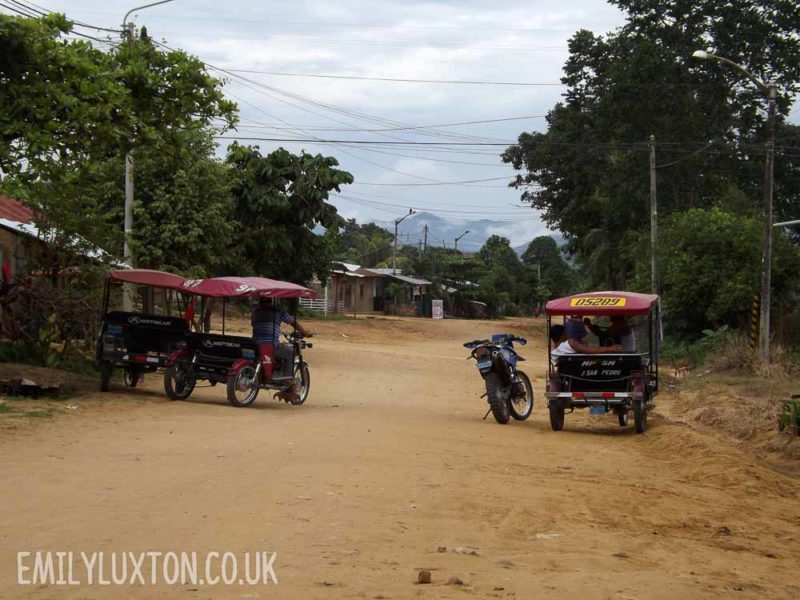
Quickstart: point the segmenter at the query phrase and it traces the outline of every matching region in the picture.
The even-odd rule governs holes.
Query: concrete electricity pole
[[[425,224],[424,227],[424,238],[423,251],[425,252],[427,251],[427,247],[428,233],[429,228],[427,224]]]
[[[126,154],[125,161],[125,194],[124,217],[124,232],[125,236],[124,241],[123,254],[124,260],[128,267],[133,267],[133,258],[130,246],[130,240],[133,234],[133,212],[134,190],[134,161],[133,152],[131,148]],[[160,0],[160,1],[136,7],[127,12],[123,19],[123,36],[128,44],[129,50],[132,50],[134,46],[134,23],[128,21],[129,16],[134,12],[139,10],[173,1],[174,0]],[[125,299],[126,304],[131,301],[126,294]],[[130,306],[126,306],[126,310],[130,310]]]
[[[658,234],[657,227],[657,197],[656,174],[656,155],[655,136],[651,134],[649,143],[650,149],[650,208],[651,240],[651,290],[656,296],[659,292],[658,270],[657,239]]]
[[[405,219],[415,213],[414,209],[409,209],[409,213],[400,218],[395,220],[394,234],[393,265],[393,275],[396,275],[396,265],[397,249],[398,229],[398,225]]]
[[[762,255],[761,300],[759,332],[759,357],[763,362],[768,363],[770,359],[770,314],[771,292],[771,271],[773,211],[774,159],[776,98],[777,90],[776,84],[763,82],[756,77],[742,66],[732,60],[701,50],[696,50],[691,57],[703,60],[715,60],[737,69],[752,81],[767,101],[767,124],[768,138],[766,146],[766,153],[763,192],[764,214],[764,235]]]

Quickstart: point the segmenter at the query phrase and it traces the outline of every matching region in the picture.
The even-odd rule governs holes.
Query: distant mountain
[[[426,212],[419,212],[405,219],[399,226],[398,233],[399,243],[417,245],[423,240],[425,224],[428,226],[428,245],[433,246],[453,248],[457,237],[468,231],[458,242],[458,248],[464,251],[477,252],[491,235],[498,235],[508,238],[516,251],[521,254],[527,247],[531,240],[538,236],[547,235],[553,236],[560,245],[564,242],[560,234],[551,232],[539,220],[523,220],[517,221],[482,219],[472,220],[454,218],[446,218]],[[394,222],[375,222],[393,233]]]

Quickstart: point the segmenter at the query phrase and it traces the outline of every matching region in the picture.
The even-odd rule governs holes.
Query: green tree
[[[338,163],[334,158],[304,153],[295,155],[281,148],[263,157],[257,147],[240,146],[234,143],[229,149],[227,162],[232,167],[235,228],[233,234],[236,270],[256,273],[273,278],[305,283],[315,275],[326,281],[335,252],[334,238],[315,234],[312,230],[319,225],[330,231],[337,231],[344,223],[334,206],[328,203],[330,191],[340,191],[340,186],[354,182],[351,174],[337,168]]]
[[[121,198],[125,153],[131,149],[153,168],[159,160],[163,162],[159,175],[142,165],[143,182],[137,182],[135,213],[141,220],[142,231],[132,243],[141,251],[145,266],[188,267],[191,238],[197,239],[198,214],[190,214],[192,208],[208,211],[208,219],[221,216],[213,202],[196,203],[199,185],[209,184],[209,191],[218,192],[222,173],[208,162],[200,165],[197,152],[200,145],[211,159],[212,145],[195,142],[223,128],[211,127],[217,118],[230,125],[236,122],[236,106],[222,95],[221,82],[209,75],[200,61],[180,51],[162,51],[144,35],[131,46],[122,43],[105,54],[85,42],[63,41],[62,36],[71,30],[71,23],[59,14],[35,19],[0,16],[0,155],[3,188],[33,206],[36,224],[51,248],[49,268],[54,272],[98,244],[116,257],[122,254],[122,238],[118,233],[120,209],[108,202]],[[185,144],[189,144],[194,166],[188,169]],[[210,264],[198,250],[202,269]]]
[[[562,80],[567,86],[566,98],[549,112],[547,133],[522,133],[517,144],[506,151],[503,159],[521,171],[514,184],[523,191],[522,198],[541,211],[545,223],[567,236],[570,251],[597,266],[598,260],[613,257],[603,278],[608,285],[625,282],[632,263],[620,259],[627,234],[648,226],[648,138],[653,134],[659,144],[659,208],[662,215],[715,204],[734,187],[757,203],[761,187],[764,130],[763,99],[738,71],[716,63],[691,60],[691,53],[700,47],[714,46],[715,52],[743,64],[764,79],[779,85],[778,115],[781,123],[787,114],[800,80],[800,7],[792,0],[745,0],[738,2],[667,0],[612,0],[629,15],[624,26],[604,37],[582,29],[572,37]],[[780,206],[780,210],[798,213],[798,207]]]
[[[209,132],[200,130],[174,130],[168,152],[158,145],[149,144],[138,147],[136,158],[136,197],[134,215],[134,237],[132,247],[137,267],[159,269],[200,277],[218,274],[226,265],[226,257],[231,252],[233,203],[230,186],[230,166],[212,157],[216,146]],[[91,195],[100,206],[106,222],[107,247],[121,248],[123,240],[123,224],[124,190],[119,184],[119,174],[124,167],[124,156],[115,156],[100,164],[97,185],[92,188]]]
[[[336,238],[336,257],[341,260],[367,267],[374,266],[391,256],[393,237],[392,233],[374,223],[358,224],[355,219],[348,219]]]
[[[662,296],[669,322],[675,331],[698,334],[704,329],[724,324],[735,326],[742,326],[748,319],[753,293],[758,290],[763,220],[754,216],[743,217],[715,207],[708,209],[693,209],[670,216],[661,230],[660,258]],[[777,235],[775,239],[772,270],[774,297],[776,304],[793,292],[800,277],[800,249],[783,235]],[[643,290],[649,289],[649,240],[645,234],[640,241],[636,271],[636,288]],[[713,257],[713,260],[698,260],[698,257]]]
[[[565,261],[555,240],[549,236],[540,236],[531,241],[521,258],[524,263],[534,268],[538,265],[538,269],[541,273],[541,287],[537,287],[537,300],[542,301],[551,298],[566,296],[577,286],[577,275],[569,264]]]

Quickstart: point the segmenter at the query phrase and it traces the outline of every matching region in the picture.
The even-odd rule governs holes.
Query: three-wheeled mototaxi
[[[184,297],[176,293],[184,282],[184,278],[170,273],[145,269],[109,270],[105,282],[100,329],[96,355],[101,376],[101,391],[107,391],[114,368],[122,368],[124,372],[123,380],[128,387],[135,387],[144,373],[155,371],[166,364],[168,358],[188,337],[190,328],[187,320],[174,314],[184,310]],[[111,310],[111,305],[122,298],[125,293],[133,300],[134,311]],[[120,289],[128,284],[129,290]]]
[[[192,332],[185,343],[169,357],[164,376],[165,393],[173,400],[189,398],[198,381],[208,381],[211,385],[226,384],[228,401],[234,406],[243,407],[252,405],[261,389],[275,390],[278,395],[291,390],[297,393],[285,397],[293,404],[302,404],[308,396],[310,388],[310,371],[302,355],[303,349],[313,347],[297,331],[282,333],[294,349],[292,374],[284,377],[275,369],[277,361],[272,345],[257,343],[253,338],[225,333],[226,306],[232,301],[257,301],[263,297],[278,300],[317,297],[313,290],[292,283],[258,277],[220,277],[201,280],[186,280],[180,288],[186,293],[205,298],[222,299],[222,333]]]
[[[635,430],[642,434],[646,428],[648,411],[653,408],[653,399],[658,391],[658,363],[661,332],[659,296],[655,295],[616,291],[603,291],[581,294],[552,300],[546,304],[549,361],[547,396],[551,427],[555,432],[563,428],[565,411],[573,412],[577,408],[589,408],[594,413],[604,414],[610,412],[616,415],[620,426],[628,425],[629,413],[633,411]],[[576,353],[559,354],[553,346],[550,334],[553,317],[582,321],[586,319],[623,321],[630,335],[635,335],[635,346],[632,351],[584,354]]]

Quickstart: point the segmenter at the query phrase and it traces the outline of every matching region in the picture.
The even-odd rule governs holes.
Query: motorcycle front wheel
[[[230,404],[237,407],[246,407],[252,404],[255,400],[259,390],[258,384],[256,378],[255,367],[251,366],[245,366],[236,374],[227,376],[227,397]]]
[[[292,404],[297,405],[303,404],[309,395],[310,387],[310,373],[307,363],[303,362],[296,362],[293,367],[294,383],[294,389],[298,395],[297,399],[291,402]]]
[[[532,411],[534,398],[533,397],[533,391],[531,383],[527,375],[523,372],[517,370],[517,375],[524,388],[524,393],[516,396],[512,385],[512,394],[508,401],[508,407],[511,415],[515,420],[522,421],[526,420],[530,415]]]
[[[503,424],[508,423],[510,416],[508,395],[508,391],[501,381],[497,374],[493,372],[490,372],[485,375],[485,382],[488,399],[492,413],[498,423]]]

